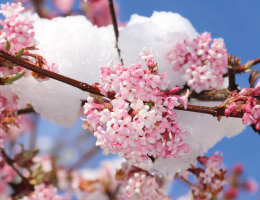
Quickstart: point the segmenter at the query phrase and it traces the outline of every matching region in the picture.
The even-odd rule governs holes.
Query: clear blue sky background
[[[181,1],[173,0],[118,0],[120,11],[120,20],[123,22],[129,21],[131,15],[136,13],[145,16],[151,16],[154,11],[169,11],[178,13],[189,20],[200,34],[205,31],[211,32],[212,37],[223,37],[228,50],[228,52],[236,56],[240,56],[242,63],[255,58],[260,57],[260,14],[259,10],[260,6],[260,1],[254,0],[230,0],[226,1],[222,0],[215,1],[203,0],[196,1],[192,0],[185,0]],[[225,138],[214,147],[208,151],[208,155],[212,155],[216,151],[223,152],[225,165],[229,167],[238,162],[244,163],[247,175],[255,178],[260,184],[260,136],[249,127],[245,131],[230,140]],[[41,121],[39,127],[40,135],[47,134],[58,134],[61,129],[50,123]],[[187,192],[187,187],[183,184],[173,185],[171,192],[171,196],[175,198]],[[237,75],[237,82],[240,87],[249,87],[248,80],[249,74]],[[101,152],[93,158],[92,158],[88,165],[93,167],[97,165],[100,160],[104,158]],[[241,199],[256,199],[260,196],[258,191],[258,194],[249,196],[242,195]],[[0,0],[1,3],[6,3],[6,0]],[[77,123],[80,127],[81,122]],[[256,65],[256,69],[260,67]]]

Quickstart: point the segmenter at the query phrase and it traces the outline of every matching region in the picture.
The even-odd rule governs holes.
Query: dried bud
[[[123,170],[121,169],[117,171],[115,175],[115,179],[118,180],[124,180],[125,178],[125,174]]]

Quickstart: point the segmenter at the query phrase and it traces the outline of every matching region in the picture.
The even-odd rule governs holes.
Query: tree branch
[[[246,63],[242,65],[238,66],[235,67],[235,74],[246,73],[251,71],[253,71],[247,68],[249,68],[260,63],[260,57],[254,60],[250,61],[249,61]],[[226,73],[222,76],[224,77],[228,77],[228,73]]]
[[[212,115],[213,117],[224,116],[225,116],[225,110],[216,106],[214,107],[199,106],[193,105],[187,105],[187,109],[184,108],[184,105],[181,104],[181,105],[174,107],[174,109],[179,110],[194,112],[208,114]],[[233,116],[234,115],[230,115],[230,117],[241,118],[243,117],[244,113],[245,112],[238,112],[237,115]]]
[[[228,68],[228,72],[229,82],[228,90],[232,91],[237,90],[237,87],[235,79],[235,71],[233,67],[233,66],[230,65],[226,68]]]
[[[103,96],[98,88],[96,88],[87,84],[67,77],[38,67],[23,60],[15,57],[4,52],[0,50],[0,57],[2,57],[18,65],[26,68],[30,70],[48,77],[78,88],[84,91],[98,95]],[[217,107],[209,107],[192,105],[188,105],[188,109],[184,109],[184,105],[179,105],[181,106],[176,106],[175,109],[186,111],[197,112],[199,113],[210,114],[214,116],[225,116],[224,110]],[[109,92],[108,94],[108,98],[113,99],[115,98],[115,94],[113,92]],[[242,111],[235,116],[231,116],[233,117],[237,117],[241,118],[243,115]]]
[[[86,83],[81,82],[62,75],[49,71],[32,64],[25,61],[9,54],[1,50],[0,51],[0,57],[4,57],[3,58],[12,62],[18,65],[40,74],[59,81],[78,88],[84,91],[98,95],[103,96],[98,88],[91,86]],[[115,98],[113,93],[108,92],[108,96],[106,97],[113,99]]]
[[[110,13],[113,25],[115,35],[116,39],[116,47],[118,52],[119,58],[121,62],[122,66],[123,64],[123,60],[121,56],[121,51],[118,45],[118,40],[119,34],[117,20],[115,11],[114,7],[113,0],[108,0],[109,10],[110,8]]]
[[[30,194],[29,193],[34,191],[34,186],[30,184],[28,180],[15,168],[13,164],[14,162],[11,158],[10,159],[6,153],[3,148],[0,148],[0,150],[7,164],[12,167],[15,172],[21,177],[22,181],[19,185],[12,184],[12,186],[15,190],[19,190],[18,191],[14,191],[18,194],[20,194],[20,192],[26,192],[26,194]]]

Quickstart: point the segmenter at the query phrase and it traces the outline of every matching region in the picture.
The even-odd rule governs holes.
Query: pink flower
[[[225,190],[224,195],[225,198],[228,199],[235,199],[238,195],[238,189],[232,186],[229,187],[229,188]]]
[[[155,64],[153,59],[154,58],[150,57],[146,59],[146,65],[149,67],[153,68]]]
[[[257,182],[253,179],[248,179],[245,184],[244,187],[246,191],[252,193],[256,193],[258,191],[258,187],[259,187]]]
[[[209,168],[206,168],[205,172],[201,172],[199,175],[202,179],[203,177],[203,182],[204,184],[209,183],[207,184],[211,183],[212,179],[215,175]]]
[[[61,11],[66,14],[71,10],[74,3],[74,0],[54,0],[54,6]]]

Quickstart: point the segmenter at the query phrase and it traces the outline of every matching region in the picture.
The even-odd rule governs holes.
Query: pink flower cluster
[[[122,187],[119,194],[118,193],[118,198],[121,200],[131,200],[136,199],[151,200],[170,200],[170,197],[163,194],[155,178],[147,172],[135,167],[130,165],[127,163],[122,163],[122,169],[118,171],[116,177],[118,181],[122,186]]]
[[[214,39],[210,49],[210,44],[212,40],[210,33],[204,32],[191,42],[185,40],[179,43],[167,54],[167,58],[173,66],[173,70],[184,74],[183,79],[188,82],[186,84],[199,93],[203,90],[215,89],[219,89],[222,87],[224,79],[223,80],[223,75],[226,71],[225,67],[227,66],[228,60],[228,54],[222,38]]]
[[[35,191],[31,194],[28,196],[24,197],[21,199],[19,200],[63,200],[65,199],[61,196],[57,195],[57,189],[55,188],[51,185],[47,186],[48,185],[40,184],[42,185],[37,185],[34,187]]]
[[[19,16],[20,12],[24,9],[21,3],[20,2],[16,4],[14,3],[11,4],[7,3],[5,4],[7,5],[1,4],[1,8],[0,13],[2,13],[6,18],[4,21],[0,20],[0,23],[4,28],[1,34],[0,35],[0,42],[7,41],[11,42],[11,47],[9,52],[14,53],[25,47],[35,44],[36,44],[36,40],[34,39],[34,35],[32,22],[28,17],[24,16]]]
[[[10,44],[10,48],[8,52],[13,54],[17,54],[21,49],[28,47],[33,47],[30,49],[36,49],[34,45],[38,42],[34,39],[34,35],[32,21],[28,17],[24,15],[20,15],[20,12],[24,9],[19,1],[17,4],[13,3],[10,5],[9,3],[1,4],[1,8],[0,13],[2,13],[6,18],[4,21],[0,20],[0,24],[5,28],[0,31],[0,49],[5,51],[4,46],[6,46],[8,41]],[[3,63],[0,69],[4,76],[12,74],[25,70],[28,72],[28,70],[20,66],[14,66],[10,67],[10,65]],[[43,57],[39,66],[47,70],[52,71],[58,73],[58,65],[48,63]],[[23,58],[29,59],[33,62],[36,60],[37,63],[37,58],[33,57],[34,55],[30,54],[28,50],[25,50],[23,54]],[[48,77],[37,75],[39,74],[34,74],[35,79],[39,81],[39,82],[44,81],[50,79]],[[30,59],[32,55],[33,59]],[[29,73],[25,74],[28,75]]]
[[[103,150],[103,155],[116,154],[121,157],[124,157],[133,164],[140,163],[147,163],[151,161],[147,155],[172,159],[177,158],[181,158],[183,154],[189,152],[190,146],[182,141],[188,133],[180,129],[180,124],[175,121],[178,115],[172,110],[175,106],[179,106],[181,100],[186,107],[188,91],[185,96],[170,95],[179,90],[178,86],[166,92],[162,92],[159,88],[166,89],[169,83],[166,72],[160,76],[155,68],[158,65],[149,63],[154,63],[152,54],[147,52],[146,50],[140,54],[144,58],[148,66],[149,70],[141,69],[141,63],[131,65],[129,68],[124,68],[121,64],[114,69],[111,61],[108,67],[101,67],[101,85],[98,86],[101,92],[106,95],[109,92],[116,92],[115,99],[111,101],[106,99],[102,102],[92,97],[88,97],[88,103],[85,104],[84,111],[88,118],[83,125],[83,128],[89,128],[97,139],[96,145],[100,146]]]
[[[223,188],[223,186],[227,184],[227,183],[224,179],[225,170],[219,168],[219,166],[222,166],[223,156],[219,156],[217,151],[212,157],[198,157],[198,161],[207,169],[204,170],[200,168],[195,168],[193,167],[190,171],[196,175],[197,179],[197,186],[192,185],[192,193],[196,200],[209,199],[210,199],[218,194]],[[207,187],[204,186],[207,185]]]
[[[256,129],[260,131],[260,106],[258,103],[257,99],[252,96],[259,96],[260,94],[260,79],[255,87],[256,88],[243,88],[238,94],[236,90],[230,94],[226,101],[225,101],[218,107],[223,108],[225,108],[225,113],[226,117],[228,117],[232,114],[234,117],[238,112],[243,111],[245,112],[242,118],[242,120],[243,124],[248,125],[255,124]]]

